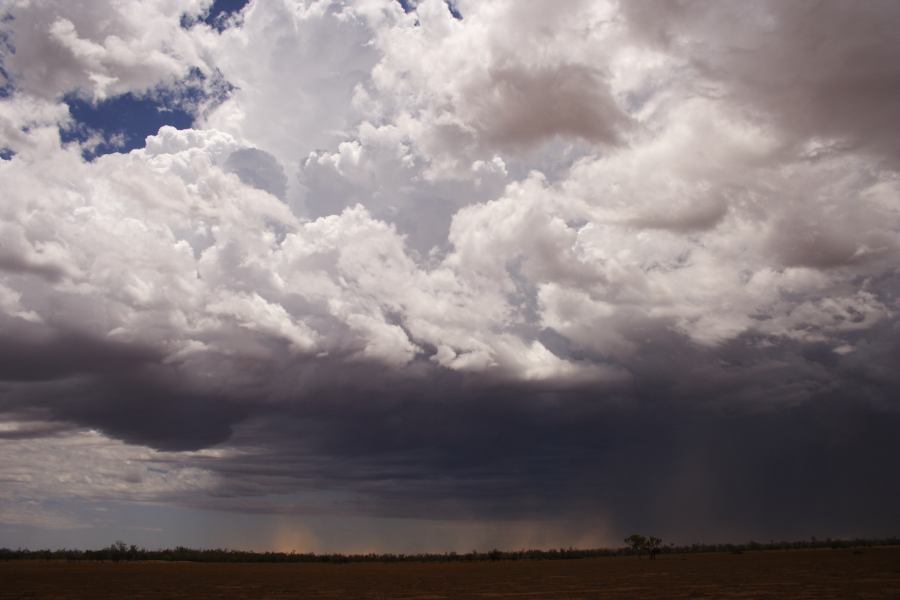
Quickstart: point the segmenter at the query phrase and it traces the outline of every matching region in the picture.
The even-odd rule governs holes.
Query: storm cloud
[[[396,1],[253,1],[215,27],[207,24],[211,2],[32,2],[3,4],[0,117],[0,401],[0,527],[52,530],[76,529],[93,518],[66,513],[67,503],[181,507],[315,522],[333,517],[546,527],[554,533],[530,538],[435,535],[429,549],[470,549],[468,545],[610,543],[637,529],[678,541],[897,533],[900,365],[900,182],[895,124],[900,106],[896,2],[797,2],[513,1],[423,0],[407,10]],[[115,144],[101,129],[72,140],[71,98],[92,104],[127,94],[191,113],[191,129],[163,126],[131,152],[90,153]],[[411,529],[406,548],[424,548]]]

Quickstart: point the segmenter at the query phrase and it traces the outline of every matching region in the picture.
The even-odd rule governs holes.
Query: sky
[[[139,545],[352,552],[615,546],[636,531],[677,543],[900,535],[900,136],[900,3],[893,0],[628,0],[249,0],[0,0],[0,547],[96,547],[118,540]]]

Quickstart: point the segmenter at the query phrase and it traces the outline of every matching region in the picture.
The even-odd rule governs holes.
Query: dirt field
[[[139,599],[226,598],[230,599],[319,598],[396,598],[400,599],[495,598],[686,598],[805,599],[900,598],[900,548],[868,549],[858,555],[849,550],[780,551],[760,553],[663,556],[655,561],[630,557],[555,561],[523,561],[464,563],[428,563],[327,565],[149,563],[0,562],[0,599],[122,598]]]

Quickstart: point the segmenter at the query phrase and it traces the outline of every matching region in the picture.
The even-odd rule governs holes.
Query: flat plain
[[[568,560],[535,560],[482,562],[306,564],[231,564],[147,562],[119,563],[47,561],[0,561],[0,599],[197,599],[216,598],[243,599],[430,599],[622,599],[626,598],[705,599],[900,599],[900,548],[868,548],[863,551],[839,550],[801,550],[714,554],[663,555],[653,561],[631,557],[617,557]]]

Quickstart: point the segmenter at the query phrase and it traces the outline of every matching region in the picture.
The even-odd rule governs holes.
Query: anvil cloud
[[[216,543],[315,549],[469,549],[473,545],[609,544],[638,527],[680,539],[897,534],[900,371],[900,150],[895,126],[900,120],[900,5],[892,1],[782,1],[432,0],[257,0],[209,25],[211,2],[6,0],[2,3],[0,125],[0,531],[20,543],[94,542],[88,528],[154,544],[207,542],[156,523],[150,508],[258,515],[310,531],[291,541],[221,536]],[[193,114],[193,128],[162,127],[131,152],[92,153],[120,143],[106,132],[87,130],[69,112],[73,99],[98,105],[127,93]],[[364,520],[363,540],[347,540],[334,518]],[[91,507],[146,507],[146,513],[103,519]],[[151,523],[154,533],[130,531],[131,522]]]

